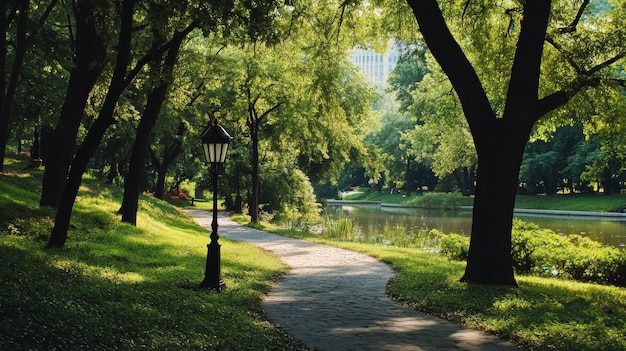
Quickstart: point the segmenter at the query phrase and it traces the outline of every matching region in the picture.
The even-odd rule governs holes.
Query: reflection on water
[[[387,224],[391,226],[400,225],[404,226],[407,230],[416,231],[420,229],[438,229],[445,233],[454,233],[469,235],[471,231],[471,211],[451,211],[395,207],[386,207],[378,205],[328,205],[325,212],[332,218],[343,216],[351,217],[357,221],[365,235],[380,233],[381,229]],[[549,229],[561,234],[581,234],[600,242],[622,248],[626,247],[626,221],[602,218],[584,218],[560,216],[545,216],[520,214],[515,216],[525,221],[535,223],[541,227]]]

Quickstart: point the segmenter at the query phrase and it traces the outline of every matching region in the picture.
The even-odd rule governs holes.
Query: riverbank
[[[576,217],[582,218],[587,217],[596,218],[598,217],[610,219],[626,220],[626,213],[622,212],[609,212],[587,211],[553,210],[555,209],[548,210],[538,209],[519,209],[517,208],[513,210],[515,214],[528,214],[544,216],[553,216]],[[383,203],[379,201],[363,200],[332,200],[330,199],[325,202],[330,205],[377,205],[383,207],[388,207],[409,208],[416,207],[408,204]],[[471,211],[473,206],[461,206],[457,209],[464,211]]]
[[[600,217],[605,218],[626,219],[626,194],[613,195],[595,194],[558,194],[549,196],[537,195],[517,195],[515,205],[515,214],[531,214],[547,216]],[[341,199],[328,199],[327,204],[362,204],[377,205],[385,207],[424,207],[415,203],[424,196],[408,196],[402,193],[391,194],[387,192],[365,191],[352,191],[340,193]],[[453,198],[454,207],[463,210],[472,210],[473,197],[456,196],[449,194],[428,194],[435,197],[444,196]]]

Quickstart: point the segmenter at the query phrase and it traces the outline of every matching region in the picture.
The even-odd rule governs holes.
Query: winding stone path
[[[385,286],[394,273],[387,265],[366,255],[328,246],[279,236],[239,225],[221,214],[218,221],[220,237],[253,243],[274,253],[291,267],[285,278],[279,281],[261,303],[271,321],[302,342],[311,350],[337,351],[342,350],[408,350],[432,351],[467,350],[500,351],[519,350],[516,346],[489,334],[463,327],[416,311],[393,302],[386,294]],[[189,210],[189,214],[201,225],[209,230],[211,226],[211,216],[209,211]]]

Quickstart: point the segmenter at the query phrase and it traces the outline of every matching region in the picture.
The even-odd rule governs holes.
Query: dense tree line
[[[358,133],[361,124],[366,122],[373,93],[355,74],[355,69],[347,64],[347,48],[366,41],[366,32],[348,31],[342,27],[356,28],[367,20],[366,16],[355,16],[358,6],[339,2],[226,1],[209,3],[198,1],[123,0],[113,1],[74,0],[70,1],[9,1],[2,4],[3,51],[2,56],[2,135],[0,149],[4,152],[10,140],[16,143],[35,134],[41,143],[45,168],[40,205],[55,207],[57,212],[48,246],[63,246],[67,237],[73,205],[85,172],[92,171],[106,179],[124,186],[124,195],[119,211],[122,221],[136,225],[139,192],[149,191],[163,198],[167,182],[176,192],[185,180],[196,180],[199,192],[208,181],[207,165],[200,159],[199,134],[215,118],[237,137],[232,149],[239,157],[227,167],[230,177],[223,177],[226,197],[242,186],[252,220],[257,222],[260,208],[283,215],[288,219],[313,218],[316,211],[310,186],[311,180],[337,176],[347,159],[367,160],[367,152]],[[284,193],[263,188],[281,179]]]
[[[472,139],[462,119],[452,120],[451,125],[442,124],[439,119],[422,118],[426,111],[440,111],[444,114],[462,113],[455,110],[455,101],[446,102],[441,96],[454,97],[432,87],[430,76],[422,83],[428,87],[419,87],[427,71],[428,63],[425,56],[426,48],[419,45],[404,48],[396,66],[390,77],[385,97],[375,109],[381,109],[380,126],[366,137],[370,143],[380,148],[385,166],[384,183],[380,185],[389,189],[395,186],[409,195],[417,189],[441,191],[458,191],[465,195],[473,195],[477,161]],[[600,192],[608,195],[620,192],[626,185],[626,171],[623,158],[602,145],[611,144],[611,140],[600,141],[603,136],[584,129],[582,123],[570,125],[536,128],[525,150],[519,177],[518,194],[542,194]],[[367,187],[369,177],[343,178],[348,181],[340,183],[343,191],[357,186]]]

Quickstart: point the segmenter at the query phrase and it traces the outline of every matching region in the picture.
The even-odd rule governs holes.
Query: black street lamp
[[[219,237],[218,233],[217,210],[218,203],[217,201],[218,175],[222,171],[226,157],[228,145],[233,138],[217,123],[217,119],[214,119],[212,124],[203,132],[200,138],[202,142],[205,156],[207,161],[211,166],[213,193],[213,210],[212,231],[210,236],[211,242],[206,246],[208,247],[204,281],[201,282],[200,287],[218,290],[222,290],[225,285],[223,280],[221,279],[220,246],[218,242]]]

